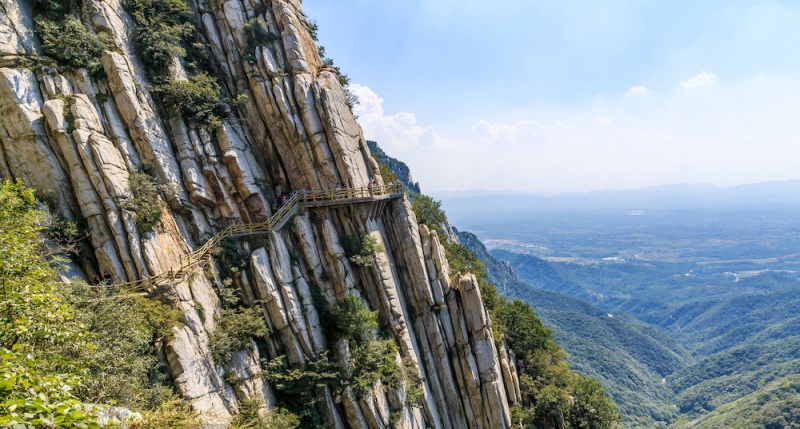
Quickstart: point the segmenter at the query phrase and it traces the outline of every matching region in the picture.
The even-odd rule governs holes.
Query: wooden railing
[[[333,202],[343,202],[368,199],[360,202],[369,202],[379,199],[402,195],[403,191],[401,184],[389,184],[387,185],[317,191],[297,191],[286,202],[283,206],[266,221],[261,223],[242,224],[232,225],[221,231],[196,250],[181,257],[169,270],[153,276],[139,280],[115,284],[112,286],[130,291],[143,291],[155,287],[180,281],[194,269],[204,266],[212,259],[212,250],[224,240],[232,236],[239,236],[267,232],[295,214],[297,208],[329,205]]]

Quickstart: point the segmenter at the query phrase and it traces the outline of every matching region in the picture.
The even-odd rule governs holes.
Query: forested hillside
[[[599,208],[579,196],[570,196],[572,207],[563,211],[546,207],[523,213],[458,213],[455,217],[465,219],[493,246],[492,254],[501,260],[503,271],[513,270],[526,284],[587,301],[616,319],[635,318],[691,355],[677,367],[663,373],[668,408],[689,428],[696,419],[718,423],[735,411],[733,404],[745,397],[771,396],[772,383],[798,373],[796,341],[800,338],[800,290],[797,273],[798,253],[796,203],[769,198],[769,205],[750,204],[745,200],[726,199],[726,204],[691,206],[677,198],[667,201],[637,199],[634,203],[618,195]],[[588,339],[596,336],[590,331],[606,329],[591,320],[572,323]],[[752,418],[775,411],[749,403]],[[792,395],[783,395],[781,410],[791,406]],[[734,427],[758,427],[739,419]],[[715,420],[705,420],[707,415],[717,416]],[[546,320],[545,311],[538,312]]]
[[[687,351],[665,334],[622,313],[614,314],[586,302],[561,293],[551,292],[532,286],[519,280],[511,266],[493,256],[473,233],[458,231],[459,237],[466,246],[476,253],[486,267],[489,279],[496,284],[503,295],[530,303],[547,327],[553,331],[553,337],[569,355],[570,364],[579,372],[599,379],[619,405],[625,427],[646,428],[667,427],[677,416],[677,410],[673,404],[673,392],[664,384],[664,376],[693,362]],[[557,280],[552,277],[547,280]]]

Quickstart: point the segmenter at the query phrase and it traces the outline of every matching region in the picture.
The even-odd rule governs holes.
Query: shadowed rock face
[[[359,187],[382,180],[334,71],[321,63],[298,0],[228,1],[190,1],[200,41],[209,47],[213,68],[227,98],[244,95],[247,99],[213,130],[155,104],[142,63],[128,37],[135,31],[119,0],[84,1],[80,19],[89,31],[109,36],[116,48],[102,53],[103,78],[93,79],[86,70],[67,71],[41,56],[28,5],[20,0],[0,0],[0,173],[7,179],[21,179],[53,199],[61,217],[85,220],[91,231],[88,250],[75,262],[88,279],[104,271],[121,281],[134,280],[165,272],[179,259],[231,223],[261,222],[272,214],[277,194],[303,188]],[[353,370],[346,345],[325,338],[312,297],[313,284],[331,304],[355,293],[379,314],[379,325],[396,339],[398,359],[412,360],[424,378],[421,405],[407,404],[405,385],[390,388],[378,382],[360,399],[349,387],[340,392],[320,389],[318,407],[328,427],[383,428],[510,428],[509,404],[520,400],[513,353],[496,346],[475,278],[451,273],[437,234],[418,224],[406,198],[380,203],[313,209],[298,213],[279,230],[239,244],[249,253],[249,269],[235,274],[233,280],[251,305],[260,305],[271,333],[256,347],[236,353],[231,362],[212,362],[208,336],[216,329],[220,310],[218,267],[187,277],[166,291],[173,304],[185,313],[184,321],[162,353],[179,392],[210,422],[224,423],[237,413],[239,400],[262,397],[266,408],[274,407],[276,392],[260,377],[260,358],[285,357],[290,364],[301,366],[329,351],[344,375]],[[130,208],[130,175],[145,165],[156,174],[166,205],[161,223],[151,232],[139,231]],[[344,237],[367,234],[384,248],[367,268],[351,264],[341,244]],[[278,40],[257,48],[246,62],[245,24],[261,20]],[[172,80],[186,80],[188,75],[177,58],[169,67]],[[202,321],[196,310],[200,305],[206,314]]]

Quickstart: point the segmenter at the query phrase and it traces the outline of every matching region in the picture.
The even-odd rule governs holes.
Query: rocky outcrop
[[[262,222],[272,214],[279,194],[305,188],[359,187],[382,180],[334,70],[320,60],[298,0],[191,0],[199,38],[208,46],[209,61],[227,98],[243,100],[213,129],[156,103],[140,58],[131,40],[132,21],[118,1],[84,1],[79,16],[89,32],[108,35],[115,47],[102,53],[103,77],[93,77],[85,70],[70,70],[42,56],[27,4],[17,0],[0,0],[0,175],[22,180],[48,198],[62,217],[85,220],[91,233],[85,251],[75,259],[88,278],[105,271],[119,281],[136,280],[168,271],[173,264],[230,224]],[[178,391],[209,421],[223,425],[236,414],[241,400],[261,398],[264,409],[272,408],[279,393],[262,378],[261,360],[285,356],[286,366],[303,367],[325,355],[334,360],[345,380],[354,372],[347,343],[325,337],[320,299],[332,306],[352,293],[377,312],[381,329],[391,335],[397,346],[396,363],[418,368],[422,378],[420,401],[409,399],[410,381],[391,387],[378,381],[361,396],[350,386],[318,388],[316,406],[326,425],[332,428],[510,428],[509,405],[521,400],[514,356],[494,334],[474,276],[451,272],[439,235],[418,223],[405,197],[347,205],[304,209],[268,234],[235,238],[233,244],[247,255],[247,269],[234,271],[212,263],[209,269],[185,277],[162,292],[184,315],[182,324],[161,351]],[[209,339],[219,323],[221,290],[228,285],[239,288],[247,304],[261,308],[270,333],[226,362],[214,362]],[[157,178],[165,205],[161,222],[150,232],[135,221],[130,176],[145,169]],[[346,238],[370,235],[380,248],[371,265],[353,264],[342,244]],[[275,36],[274,42],[254,46],[245,34],[253,24]],[[188,78],[178,57],[169,67],[173,80]]]

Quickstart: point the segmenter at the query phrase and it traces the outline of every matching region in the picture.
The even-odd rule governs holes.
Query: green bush
[[[418,223],[427,225],[439,231],[446,222],[446,217],[444,212],[441,208],[441,202],[425,195],[421,194],[416,197],[412,205],[412,208],[416,216]]]
[[[411,358],[407,357],[402,358],[404,376],[406,381],[406,402],[414,406],[421,406],[424,395],[423,382],[423,378],[417,366]]]
[[[124,209],[130,210],[135,213],[134,222],[141,232],[151,232],[156,225],[160,224],[162,217],[162,213],[166,206],[159,195],[163,188],[157,182],[155,178],[141,171],[135,171],[130,174],[129,180],[133,197],[122,205]]]
[[[274,389],[281,393],[276,399],[281,407],[285,408],[300,418],[300,428],[325,428],[320,414],[315,406],[320,400],[316,394],[317,390],[327,386],[333,389],[338,387],[340,377],[335,364],[328,359],[326,351],[315,361],[309,361],[305,368],[291,368],[287,369],[284,365],[284,358],[280,357],[270,360],[262,360],[262,368],[264,368],[262,375]]]
[[[124,0],[123,5],[135,21],[137,33],[134,40],[138,48],[152,78],[162,72],[171,62],[173,57],[186,55],[184,43],[194,30],[191,20],[191,11],[184,0]]]
[[[201,73],[191,77],[189,81],[171,81],[159,86],[156,91],[160,96],[163,104],[177,110],[181,114],[211,128],[218,128],[221,124],[221,117],[227,113],[228,106],[221,101],[221,89],[214,78],[205,73]]]
[[[73,308],[75,317],[90,333],[87,338],[92,346],[81,349],[80,357],[86,378],[75,391],[76,395],[86,401],[98,403],[114,403],[131,408],[147,410],[156,410],[163,401],[170,399],[173,394],[171,384],[166,369],[158,358],[156,345],[173,337],[174,330],[183,314],[179,311],[164,303],[119,291],[109,291],[92,287],[82,282],[77,282],[63,291],[64,300]]]
[[[219,324],[211,336],[210,343],[213,359],[218,366],[229,362],[235,352],[250,348],[252,344],[251,338],[265,337],[268,331],[263,314],[259,307],[247,307],[242,304],[240,295],[231,287],[222,290],[222,308],[219,318]]]
[[[14,353],[4,348],[0,348],[0,427],[15,428],[41,427],[56,428],[99,428],[96,415],[97,408],[80,402],[71,392],[80,382],[80,378],[76,375],[48,374],[42,372],[33,357]]]
[[[88,31],[82,23],[71,15],[67,15],[63,20],[57,21],[49,19],[44,16],[37,16],[34,21],[36,34],[40,37],[43,53],[69,69],[74,69],[87,68],[93,76],[101,75],[103,71],[100,60],[103,50],[108,49],[112,46],[108,39],[100,37]]]
[[[413,373],[406,374],[405,367],[398,366],[395,358],[399,349],[392,338],[378,338],[378,333],[377,311],[370,311],[362,300],[353,294],[348,294],[342,302],[338,304],[334,313],[337,327],[335,339],[342,338],[348,341],[351,357],[354,367],[352,378],[348,380],[357,398],[363,397],[367,392],[379,379],[384,383],[392,387],[397,386],[409,375],[409,384],[413,384]]]
[[[231,422],[230,429],[294,429],[300,426],[300,418],[295,414],[281,407],[261,415],[259,412],[264,404],[264,397],[257,397],[249,400],[240,401],[239,406],[239,413],[235,419]]]
[[[373,265],[375,258],[375,253],[385,251],[384,247],[379,245],[374,237],[368,234],[362,236],[354,235],[343,238],[342,244],[346,255],[353,264],[362,267],[367,267]]]
[[[144,411],[145,421],[135,423],[138,428],[168,427],[161,422],[170,422],[169,427],[192,427],[193,416],[184,405],[180,413],[172,413],[162,404],[186,404],[176,399],[164,368],[157,357],[156,344],[170,337],[180,316],[178,311],[159,302],[91,287],[77,280],[69,287],[59,283],[51,263],[42,256],[44,245],[41,234],[43,213],[38,210],[33,191],[24,187],[22,183],[0,182],[0,285],[3,295],[0,305],[0,427],[96,427],[95,407],[86,406],[87,402],[113,403]],[[15,426],[16,422],[33,426]]]

